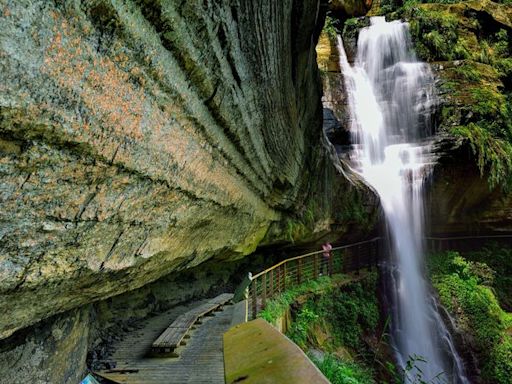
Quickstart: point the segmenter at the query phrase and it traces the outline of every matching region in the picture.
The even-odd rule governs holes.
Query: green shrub
[[[327,276],[322,276],[316,280],[312,280],[287,290],[268,301],[264,310],[263,310],[257,315],[270,323],[274,323],[279,317],[284,315],[285,312],[298,297],[307,293],[314,293],[326,290],[332,286],[333,280]]]
[[[508,32],[503,29],[499,29],[501,30],[497,32],[494,37],[493,51],[494,55],[498,57],[505,57],[509,55],[509,39]]]
[[[376,295],[376,274],[371,274],[362,281],[354,283],[332,291],[327,295],[321,296],[315,304],[315,311],[332,326],[335,337],[335,344],[355,349],[360,349],[363,345],[363,337],[366,332],[375,330],[379,320],[379,313]]]
[[[505,82],[510,83],[512,83],[512,58],[501,58],[496,61],[495,66],[501,79]]]
[[[323,29],[331,39],[336,39],[336,37],[340,32],[340,21],[337,19],[335,19],[328,15],[326,18]]]
[[[313,339],[311,333],[314,325],[327,325],[332,336],[324,347],[331,351],[341,346],[355,352],[354,355],[370,357],[363,339],[366,334],[375,332],[379,321],[379,313],[376,293],[377,273],[369,273],[361,281],[353,282],[340,286],[336,286],[332,283],[334,278],[322,277],[317,281],[312,281],[287,291],[267,302],[266,308],[258,315],[272,323],[286,311],[300,296],[302,303],[295,313],[293,321],[287,333],[291,340],[304,349],[308,348],[308,341]],[[372,377],[371,370],[362,368],[365,360],[358,362],[345,362],[328,355],[325,360],[316,362],[327,377],[334,383],[374,383],[366,379]],[[309,297],[303,303],[305,294]]]
[[[501,246],[497,243],[490,243],[481,249],[476,251],[470,252],[466,254],[466,258],[477,263],[485,263],[495,271],[492,282],[493,287],[501,306],[508,311],[512,311],[512,282],[512,248]]]
[[[495,379],[497,383],[510,383],[510,379],[512,378],[512,339],[509,335],[505,335],[502,341],[493,348],[490,354],[490,360],[495,364],[488,364],[484,370],[484,375]]]
[[[306,345],[309,327],[319,318],[319,315],[314,312],[314,310],[309,308],[309,304],[301,309],[297,316],[294,320],[287,335],[298,345],[304,349]]]
[[[494,282],[495,274],[485,263],[469,261],[463,258],[456,252],[445,252],[430,256],[429,265],[433,284],[437,290],[442,304],[452,313],[461,329],[472,337],[475,348],[479,355],[483,368],[483,375],[485,379],[497,384],[507,384],[512,370],[511,347],[510,335],[507,333],[512,325],[512,315],[502,310],[490,286]]]
[[[332,384],[371,384],[375,383],[371,370],[368,369],[354,362],[349,362],[343,361],[330,354],[326,354],[322,359],[315,358],[314,356],[310,356],[311,359]]]
[[[468,64],[463,65],[455,68],[454,71],[456,73],[464,79],[469,81],[472,82],[479,82],[481,79],[481,75],[479,71],[473,66]]]
[[[432,61],[463,59],[467,58],[467,49],[464,45],[462,40],[459,41],[458,30],[458,21],[456,17],[448,12],[442,12],[415,7],[411,7],[404,10],[404,16],[409,20],[411,35],[415,43],[416,51],[421,60]]]
[[[488,180],[491,188],[501,185],[506,189],[510,189],[510,176],[512,172],[512,144],[508,141],[504,139],[496,137],[492,134],[493,129],[488,129],[489,125],[485,123],[475,124],[477,123],[470,123],[466,126],[456,126],[451,130],[454,135],[462,137],[468,141],[474,154],[477,156],[477,164],[482,175],[488,174]]]

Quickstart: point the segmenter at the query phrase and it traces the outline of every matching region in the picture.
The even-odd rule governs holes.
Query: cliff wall
[[[332,206],[324,196],[335,176],[320,143],[321,129],[320,85],[315,58],[315,31],[319,15],[319,1],[258,1],[250,0],[212,1],[90,0],[86,1],[0,0],[0,283],[0,323],[0,339],[49,316],[139,287],[171,272],[190,268],[212,258],[235,259],[251,253],[258,244],[286,240],[285,218],[302,214],[315,198],[313,232],[329,229]]]

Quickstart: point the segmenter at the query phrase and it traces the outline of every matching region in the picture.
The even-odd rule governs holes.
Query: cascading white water
[[[340,37],[339,39],[340,63],[344,76],[351,117],[351,130],[354,144],[350,156],[355,168],[379,195],[388,224],[394,267],[391,276],[394,293],[393,300],[392,336],[398,362],[404,369],[410,360],[419,357],[425,361],[417,360],[413,362],[423,373],[423,379],[460,384],[468,383],[461,360],[454,347],[451,337],[438,312],[433,298],[423,275],[423,187],[433,162],[428,137],[432,134],[429,123],[434,103],[433,79],[428,65],[417,61],[410,46],[407,24],[399,21],[387,22],[381,17],[371,18],[371,26],[360,30],[354,67],[349,64]]]

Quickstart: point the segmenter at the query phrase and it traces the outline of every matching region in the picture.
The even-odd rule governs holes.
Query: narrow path
[[[238,325],[230,329],[224,336],[224,344],[226,375],[226,384],[274,384],[278,383],[303,384],[330,384],[327,379],[299,347],[269,323],[262,319],[257,319],[252,321]]]
[[[225,306],[223,312],[216,312],[212,317],[204,317],[201,324],[191,331],[186,346],[180,346],[177,350],[179,358],[161,357],[146,357],[152,343],[158,336],[175,318],[193,307],[201,305],[208,300],[196,302],[191,305],[174,308],[166,313],[144,320],[143,328],[129,333],[119,342],[115,346],[115,351],[110,358],[118,363],[114,371],[103,370],[97,373],[118,383],[140,384],[224,384],[223,335],[230,327],[233,315],[233,305]],[[119,372],[121,370],[131,370],[130,374]]]

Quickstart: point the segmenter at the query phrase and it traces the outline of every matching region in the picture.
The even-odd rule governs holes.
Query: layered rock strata
[[[251,253],[259,243],[288,238],[278,225],[269,237],[268,229],[291,214],[303,211],[312,197],[320,201],[315,220],[324,231],[329,225],[323,193],[334,176],[334,170],[325,168],[325,153],[320,148],[321,122],[320,89],[314,51],[318,1],[157,1],[129,0],[54,1],[2,0],[0,4],[0,210],[0,312],[9,314],[0,318],[0,338],[49,316],[141,286],[173,271],[192,267],[212,258],[234,259]]]

